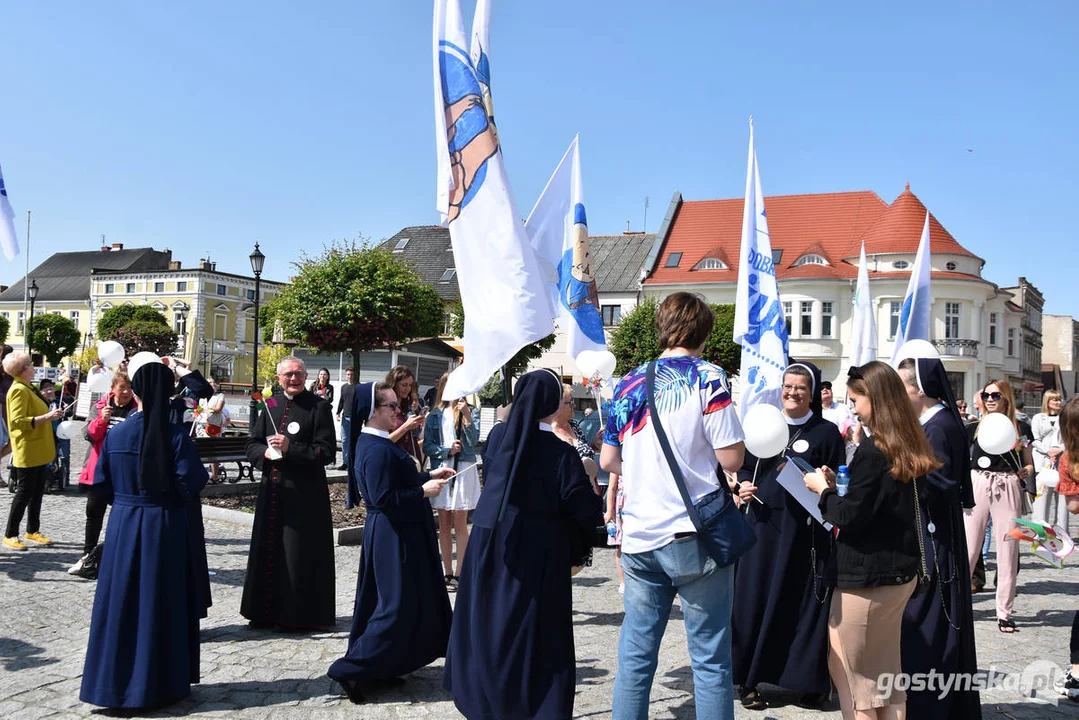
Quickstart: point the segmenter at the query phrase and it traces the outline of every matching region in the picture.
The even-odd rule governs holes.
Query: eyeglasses
[[[782,389],[783,391],[789,393],[808,393],[809,391],[808,387],[804,386],[795,386],[783,384]]]
[[[1001,392],[986,392],[982,391],[981,396],[983,402],[993,401],[994,402],[999,402],[1003,396]]]
[[[389,403],[382,403],[374,405],[376,408],[381,407],[389,407],[395,410],[399,409],[399,405],[398,402],[393,402]]]
[[[306,376],[306,371],[292,371],[290,372],[283,372],[279,373],[280,377],[290,378],[295,377],[301,377]]]

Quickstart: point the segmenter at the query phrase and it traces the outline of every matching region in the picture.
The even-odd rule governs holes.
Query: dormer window
[[[953,261],[950,261],[946,263],[946,269],[949,271],[955,271],[957,268],[957,263]]]
[[[809,253],[800,257],[793,265],[792,267],[796,267],[808,265],[818,265],[825,266],[829,265],[828,261],[821,255],[813,253]]]
[[[901,260],[896,260],[892,265],[894,269],[898,270],[902,270],[907,269],[910,265],[909,261]]]
[[[409,242],[410,238],[406,237],[398,240],[393,249],[395,253],[403,251]]]
[[[697,264],[694,269],[697,270],[725,270],[729,268],[722,260],[712,257],[706,257]]]
[[[456,273],[455,268],[449,268],[444,271],[438,282],[444,283],[448,282],[454,278]]]
[[[679,266],[683,253],[681,252],[673,252],[668,255],[668,257],[664,267],[669,268],[676,268]]]

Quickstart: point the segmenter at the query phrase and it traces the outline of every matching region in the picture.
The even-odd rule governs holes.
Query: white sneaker
[[[625,585],[626,584],[622,583],[619,586],[619,591],[620,595],[624,595],[625,591]]]
[[[72,575],[78,575],[81,570],[88,555],[83,555],[77,562],[71,566],[67,572]]]

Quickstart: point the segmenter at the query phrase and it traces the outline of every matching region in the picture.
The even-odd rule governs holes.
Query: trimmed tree
[[[290,284],[269,302],[269,310],[263,318],[271,334],[274,320],[280,320],[285,337],[298,340],[301,345],[327,352],[351,352],[354,368],[360,369],[360,353],[374,348],[397,345],[415,338],[437,336],[443,328],[444,304],[434,289],[426,285],[410,265],[388,251],[375,247],[361,247],[352,242],[331,244],[320,256],[310,257],[305,254],[294,265],[298,271]]]
[[[51,367],[57,367],[63,358],[73,353],[81,340],[81,335],[77,328],[71,320],[60,315],[52,314],[45,314],[32,317],[31,342],[33,350],[42,354]]]
[[[655,321],[657,306],[656,300],[651,298],[644,301],[622,319],[609,344],[609,349],[617,358],[616,375],[624,375],[639,365],[657,359],[662,351],[659,344]],[[736,375],[740,368],[741,347],[733,342],[734,305],[709,305],[715,315],[715,322],[702,354],[702,358],[722,368],[731,376]]]
[[[118,341],[117,334],[120,328],[133,321],[140,321],[157,323],[168,327],[168,321],[162,313],[147,305],[122,305],[108,309],[103,313],[97,324],[97,331],[99,340],[114,340]]]
[[[113,339],[121,344],[129,357],[139,352],[148,351],[160,356],[173,354],[177,348],[177,336],[171,327],[162,320],[160,323],[147,320],[133,319],[116,330],[109,339]]]

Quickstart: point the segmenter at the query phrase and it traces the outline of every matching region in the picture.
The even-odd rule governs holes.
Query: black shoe
[[[1074,701],[1079,701],[1079,679],[1072,676],[1071,671],[1069,671],[1063,683],[1057,685],[1057,689],[1060,694]]]
[[[359,687],[359,682],[355,680],[339,680],[339,682],[349,700],[354,704],[362,704],[365,702],[365,698]]]
[[[762,710],[767,708],[767,704],[760,692],[755,688],[743,688],[739,693],[739,698],[743,707],[750,710]]]
[[[828,695],[822,693],[803,693],[795,704],[799,707],[807,709],[816,710],[821,709]]]

